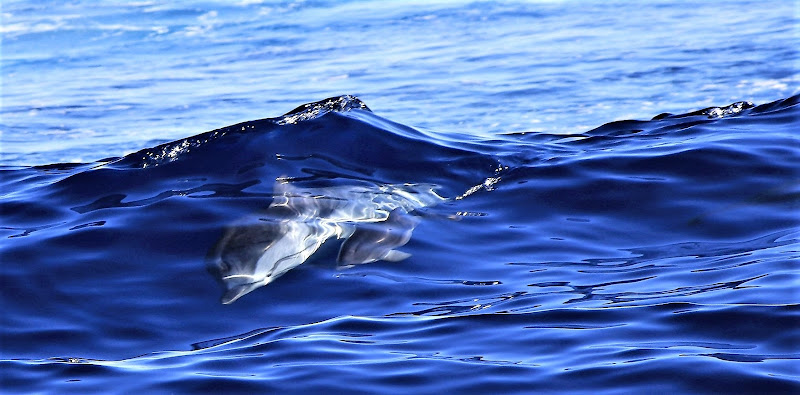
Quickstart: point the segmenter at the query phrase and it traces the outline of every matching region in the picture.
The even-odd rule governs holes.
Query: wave
[[[557,385],[576,390],[591,385],[611,391],[621,381],[630,389],[658,386],[684,391],[709,378],[708,391],[788,389],[799,382],[791,369],[799,356],[789,351],[799,303],[795,292],[800,198],[800,143],[796,134],[800,95],[757,106],[742,102],[680,114],[662,114],[645,121],[623,120],[576,134],[515,133],[487,139],[422,132],[380,117],[354,96],[342,96],[304,105],[282,116],[241,123],[98,162],[0,168],[2,283],[2,345],[3,385],[19,390],[53,389],[188,390],[214,387],[235,391],[294,388],[298,392],[348,387],[332,377],[362,377],[364,390],[392,387],[426,391],[489,388],[504,391],[545,389]],[[206,272],[207,254],[241,218],[279,222],[267,232],[284,229],[286,217],[325,237],[305,262],[230,305],[219,304],[219,278]],[[355,237],[349,246],[378,245],[350,263],[385,259],[396,247],[412,256],[400,262],[336,265],[342,251],[336,237]],[[436,381],[421,373],[435,371],[455,377],[466,368],[475,373],[470,378]],[[358,205],[344,206],[354,196],[364,197]],[[260,242],[260,232],[243,238]]]

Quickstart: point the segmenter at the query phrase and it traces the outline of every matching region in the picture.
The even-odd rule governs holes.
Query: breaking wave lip
[[[284,125],[293,124],[318,118],[330,112],[345,112],[357,109],[372,112],[361,100],[351,95],[344,95],[302,105],[279,117],[269,118],[243,122],[207,132],[191,137],[160,145],[152,148],[144,149],[126,156],[124,161],[141,168],[156,166],[176,160],[186,153],[230,134],[249,132],[264,124]]]
[[[475,141],[473,136],[459,135],[457,139],[447,135],[434,135],[409,128],[418,137],[442,146],[467,150],[499,157],[502,166],[515,163],[518,151],[492,147],[493,143],[507,144],[519,149],[519,141],[514,138],[521,137],[527,141],[546,138],[548,143],[587,139],[595,142],[597,138],[607,138],[620,137],[641,132],[648,122],[663,121],[681,122],[683,128],[716,121],[720,119],[755,114],[763,114],[782,110],[797,104],[800,99],[800,94],[788,98],[756,106],[749,102],[742,101],[723,106],[714,106],[681,114],[662,113],[654,117],[649,121],[627,120],[611,122],[586,132],[567,135],[550,135],[543,133],[514,132],[497,135],[494,140],[486,141],[481,140]],[[95,165],[147,168],[161,165],[178,160],[187,154],[226,136],[251,133],[269,126],[280,126],[293,125],[319,118],[329,113],[347,113],[353,111],[352,117],[359,119],[358,110],[372,114],[372,110],[362,101],[355,96],[349,94],[329,98],[301,105],[281,116],[246,121],[137,151],[122,157],[110,157],[96,161]],[[33,166],[38,169],[55,168],[68,169],[82,164],[58,164]],[[374,115],[368,122],[386,123],[394,126],[403,126]],[[650,127],[651,133],[658,131],[658,128]]]

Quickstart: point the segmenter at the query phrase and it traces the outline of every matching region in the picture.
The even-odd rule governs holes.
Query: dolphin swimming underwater
[[[410,239],[413,230],[419,221],[419,217],[406,215],[399,208],[392,211],[386,220],[376,223],[364,224],[356,228],[351,236],[343,242],[338,255],[337,261],[349,266],[374,262],[379,260],[400,261],[410,256],[410,254],[399,251],[393,248],[405,245]]]
[[[340,249],[337,262],[344,267],[381,260],[398,261],[410,255],[394,249],[408,242],[419,220],[412,212],[421,208],[432,206],[446,200],[434,192],[436,186],[431,184],[385,184],[372,187],[358,186],[340,186],[324,188],[298,188],[279,178],[275,185],[273,201],[267,209],[233,223],[210,251],[208,257],[209,269],[221,280],[226,290],[221,301],[225,304],[230,304],[251,291],[268,284],[291,269],[303,263],[330,238],[346,239]]]

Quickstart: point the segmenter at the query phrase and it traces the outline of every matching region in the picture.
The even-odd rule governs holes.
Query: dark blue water
[[[306,393],[317,392],[380,393],[440,392],[499,393],[545,391],[620,393],[663,391],[690,393],[788,393],[800,389],[800,319],[798,283],[800,248],[800,107],[796,96],[756,106],[743,102],[676,115],[663,113],[650,120],[612,122],[579,134],[509,133],[493,137],[448,139],[385,119],[354,97],[344,96],[306,105],[282,117],[250,121],[93,163],[3,167],[0,240],[2,294],[1,385],[6,392],[147,392]],[[230,224],[271,204],[275,179],[285,177],[298,188],[431,182],[448,201],[426,210],[404,250],[413,256],[401,262],[379,262],[337,269],[335,241],[283,276],[230,305],[220,304],[221,287],[206,269],[206,255]]]
[[[777,0],[657,0],[634,3],[620,0],[398,1],[363,0],[103,1],[2,0],[0,14],[0,392],[420,393],[585,392],[800,393],[800,336],[798,332],[800,207],[798,17],[796,2]],[[281,200],[278,177],[299,190],[332,191],[414,183],[435,184],[447,201],[408,214],[416,227],[402,250],[410,259],[340,268],[336,261],[341,240],[331,239],[306,262],[227,306],[220,303],[224,291],[209,260],[215,246],[241,218],[270,219],[268,206]],[[364,103],[345,97],[301,108],[286,117],[238,123],[283,114],[297,105],[346,93],[357,95]]]

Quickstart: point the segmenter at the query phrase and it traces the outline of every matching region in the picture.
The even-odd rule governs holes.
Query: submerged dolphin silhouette
[[[304,262],[328,240],[333,237],[346,239],[339,252],[338,261],[341,266],[346,266],[383,260],[402,260],[410,255],[393,249],[406,244],[420,219],[409,213],[415,210],[437,204],[445,199],[434,192],[435,186],[430,184],[391,184],[372,187],[348,186],[303,189],[291,186],[288,182],[279,180],[275,185],[274,200],[266,210],[238,221],[230,226],[209,253],[209,267],[227,288],[221,303],[229,304],[255,289],[268,284],[281,275]]]
[[[337,261],[347,266],[374,262],[379,260],[400,261],[410,256],[410,254],[395,250],[394,248],[403,246],[410,240],[412,231],[419,222],[419,217],[406,215],[399,208],[392,211],[386,220],[378,223],[366,224],[357,227],[349,238],[345,240],[340,249]]]

